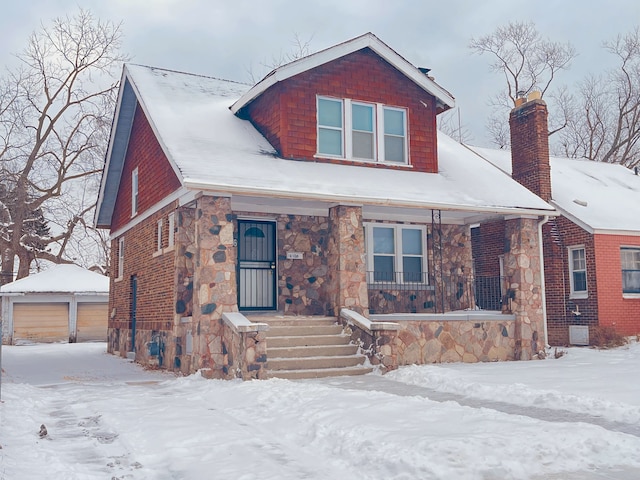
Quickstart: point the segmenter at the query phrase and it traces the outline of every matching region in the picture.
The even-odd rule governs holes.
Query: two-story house
[[[478,361],[533,358],[544,346],[545,331],[539,242],[541,222],[556,210],[481,157],[436,130],[436,115],[454,106],[454,98],[428,75],[369,33],[277,68],[254,86],[213,78],[136,65],[125,65],[96,214],[96,225],[111,230],[112,268],[108,351],[134,356],[137,361],[188,372],[200,369],[215,377],[262,377],[308,368],[310,376],[333,374],[341,359],[364,372],[357,349],[388,368],[407,363],[441,361]],[[475,297],[487,294],[473,274],[470,226],[497,218],[505,220],[502,281],[489,295],[493,300],[480,302]],[[341,345],[332,345],[333,354],[320,348],[332,334]],[[479,305],[491,305],[490,310],[477,311]]]

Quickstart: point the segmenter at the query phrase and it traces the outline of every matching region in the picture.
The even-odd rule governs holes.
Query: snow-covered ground
[[[450,364],[406,367],[390,374],[308,381],[271,380],[246,382],[205,380],[198,375],[184,377],[144,370],[127,360],[105,354],[105,343],[2,346],[2,384],[0,414],[0,479],[254,479],[640,479],[640,343],[610,351],[570,348],[562,358],[539,361],[480,364]],[[40,425],[45,424],[48,434],[40,439]]]

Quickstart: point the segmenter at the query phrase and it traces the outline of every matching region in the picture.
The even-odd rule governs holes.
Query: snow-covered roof
[[[438,134],[439,174],[423,173],[409,169],[396,170],[285,159],[277,156],[277,152],[250,122],[234,115],[228,108],[249,86],[218,79],[135,65],[126,65],[122,83],[136,95],[128,101],[139,102],[177,176],[186,188],[255,196],[319,200],[396,207],[414,207],[502,214],[535,214],[554,213],[553,208],[476,154],[442,133]],[[117,155],[115,147],[119,136],[128,141],[128,128],[120,130],[117,119],[98,204],[97,225],[109,225],[121,169],[126,149]],[[121,104],[119,110],[132,110]]]
[[[58,264],[44,271],[13,282],[0,287],[0,293],[85,293],[108,294],[109,290],[109,278],[103,275],[88,270],[73,264]]]
[[[591,160],[550,157],[552,192],[552,203],[567,217],[592,233],[640,233],[640,215],[638,211],[640,204],[640,176],[622,165],[597,162]],[[511,175],[511,151],[477,147],[469,147],[505,172]]]
[[[435,97],[440,107],[444,110],[455,106],[455,101],[452,95],[383,42],[373,34],[369,32],[360,36],[315,53],[296,60],[275,69],[238,99],[231,107],[232,112],[236,113],[242,108],[269,88],[279,82],[367,47],[372,50],[424,90]]]

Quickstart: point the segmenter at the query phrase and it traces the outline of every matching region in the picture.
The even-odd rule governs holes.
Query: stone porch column
[[[542,303],[541,272],[541,262],[539,256],[537,228],[537,219],[524,218],[506,220],[505,229],[506,252],[504,258],[505,274],[509,280],[509,290],[508,294],[511,298],[511,304],[512,312],[516,315],[515,332],[516,345],[514,355],[516,360],[529,360],[540,351],[544,349],[544,324]]]
[[[342,307],[347,308],[368,317],[368,297],[366,277],[365,241],[362,220],[362,207],[340,205],[329,210],[328,272],[329,285],[327,290],[332,314],[338,316]]]
[[[193,318],[192,323],[193,345],[193,356],[192,369],[205,368],[211,369],[211,377],[222,378],[227,376],[226,370],[228,350],[223,343],[223,324],[221,320],[223,312],[237,312],[236,249],[233,244],[234,226],[230,198],[204,196],[197,200],[195,216],[195,233],[196,253],[194,265],[193,294]]]

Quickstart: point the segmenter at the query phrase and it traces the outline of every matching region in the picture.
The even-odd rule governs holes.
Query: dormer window
[[[354,101],[350,99],[337,99],[325,97],[318,97],[317,105],[318,139],[317,153],[321,156],[395,164],[408,164],[407,145],[407,117],[405,109],[378,104]]]

